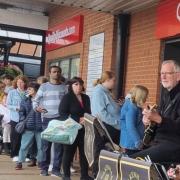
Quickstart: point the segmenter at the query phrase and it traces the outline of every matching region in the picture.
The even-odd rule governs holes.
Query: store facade
[[[47,51],[46,56],[46,73],[49,66],[53,64],[59,65],[63,68],[63,73],[66,78],[70,78],[77,75],[82,77],[86,84],[88,94],[90,94],[92,90],[92,81],[96,78],[105,70],[111,70],[116,72],[117,79],[123,79],[122,87],[123,93],[119,95],[125,95],[130,88],[136,84],[141,84],[147,86],[150,91],[149,102],[152,103],[159,102],[160,86],[159,72],[161,61],[165,59],[172,59],[180,60],[180,55],[179,51],[180,45],[179,41],[180,33],[180,1],[178,0],[170,1],[172,0],[166,0],[159,3],[158,5],[144,9],[138,12],[130,14],[130,21],[128,31],[128,37],[126,46],[124,60],[124,67],[123,72],[119,73],[117,70],[118,52],[121,50],[122,46],[118,47],[118,17],[108,13],[98,12],[81,8],[63,7],[62,6],[55,9],[49,14],[49,30],[65,24],[70,21],[75,17],[81,16],[82,22],[80,31],[82,36],[80,37],[78,41],[56,48]],[[171,11],[171,21],[166,19]],[[167,29],[166,35],[161,34]],[[65,38],[68,42],[68,36],[66,33]],[[174,32],[175,27],[176,27],[176,31]],[[163,15],[167,13],[167,16]]]

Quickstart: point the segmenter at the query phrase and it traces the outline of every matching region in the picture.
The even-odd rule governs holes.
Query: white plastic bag
[[[73,144],[77,136],[78,132],[78,130],[82,128],[82,126],[71,118],[68,118],[68,119],[64,121],[56,120],[51,120],[48,125],[48,126],[41,134],[41,138],[48,141],[57,143],[66,144]]]

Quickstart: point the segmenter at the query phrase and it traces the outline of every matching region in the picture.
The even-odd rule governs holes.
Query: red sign
[[[160,2],[157,11],[157,21],[156,34],[157,38],[161,39],[164,38],[177,35],[180,34],[180,0],[165,0]]]
[[[77,16],[72,18],[73,19],[68,20],[57,26],[48,30],[46,33],[46,51],[50,51],[56,49],[72,44],[83,41],[82,40],[83,28],[83,16],[81,15]]]

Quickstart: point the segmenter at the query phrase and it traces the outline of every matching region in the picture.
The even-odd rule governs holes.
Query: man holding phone
[[[59,119],[59,114],[58,110],[60,102],[62,98],[67,92],[67,88],[65,84],[61,82],[61,68],[58,66],[51,66],[49,69],[49,82],[45,83],[41,85],[33,102],[33,108],[37,111],[42,113],[43,129],[47,128],[49,122],[53,119]],[[52,171],[51,176],[57,176],[57,177],[61,176],[60,170],[62,159],[63,151],[63,147],[62,145],[58,143],[54,143],[54,159]],[[42,139],[43,160],[41,164],[41,170],[42,168],[41,175],[44,176],[48,176],[48,170],[50,162],[51,147],[52,143]]]

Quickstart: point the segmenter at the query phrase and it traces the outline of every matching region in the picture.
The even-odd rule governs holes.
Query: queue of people
[[[28,154],[32,154],[30,150],[36,148],[38,166],[41,170],[41,176],[49,176],[48,170],[51,159],[53,160],[52,176],[60,177],[64,180],[71,180],[71,174],[70,170],[74,155],[78,146],[80,156],[81,180],[89,180],[94,179],[88,175],[88,165],[84,151],[84,139],[85,131],[84,127],[80,129],[73,145],[63,145],[59,143],[54,143],[53,154],[51,152],[52,143],[40,138],[40,133],[47,128],[49,122],[54,119],[65,120],[69,117],[73,118],[77,122],[83,125],[84,121],[83,119],[84,113],[89,113],[101,119],[115,144],[121,145],[124,152],[129,156],[133,158],[140,157],[144,158],[148,155],[153,162],[164,164],[168,168],[171,163],[180,163],[180,141],[179,143],[180,135],[180,65],[176,62],[172,60],[167,60],[162,63],[161,72],[160,71],[162,85],[165,90],[161,102],[157,111],[151,111],[147,104],[147,100],[149,92],[145,86],[141,85],[135,85],[128,93],[123,103],[115,99],[113,95],[113,91],[116,81],[114,72],[108,71],[103,72],[101,77],[95,83],[91,98],[85,94],[84,81],[79,77],[74,77],[66,84],[62,81],[61,68],[57,66],[51,66],[49,69],[49,79],[39,77],[38,81],[41,85],[37,83],[28,83],[26,76],[19,76],[15,78],[13,89],[10,82],[6,80],[6,83],[0,82],[0,97],[1,107],[6,107],[9,112],[9,119],[4,120],[8,126],[4,126],[4,133],[6,137],[4,143],[4,147],[8,147],[7,143],[11,143],[11,157],[17,162],[16,169],[18,170],[22,169],[22,164],[25,160]],[[143,140],[145,130],[151,123],[155,123],[156,127],[154,137],[148,147],[144,148]],[[15,130],[16,124],[22,120],[26,120],[26,129],[21,136]],[[7,130],[11,137],[9,142]],[[8,94],[6,101],[6,92]]]

